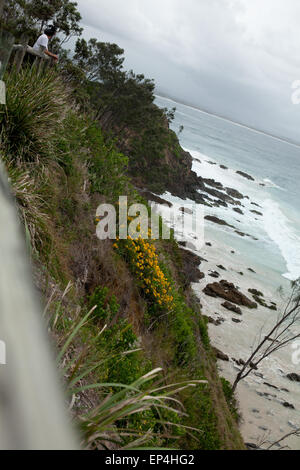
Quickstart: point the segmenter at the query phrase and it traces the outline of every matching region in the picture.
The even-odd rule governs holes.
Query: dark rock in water
[[[211,247],[212,247],[212,245],[209,241],[208,243],[207,241],[206,246]]]
[[[261,297],[264,297],[263,293],[260,292],[255,289],[249,289],[249,292],[253,295],[253,299],[260,305],[271,310],[276,311],[277,311],[277,307],[276,304],[271,303],[269,306],[264,299]]]
[[[234,252],[232,249],[231,254],[235,254],[235,250]]]
[[[270,388],[277,390],[279,390],[279,388],[278,387],[273,385],[266,382],[264,382],[264,386],[265,385]]]
[[[285,403],[282,403],[284,407],[290,409],[295,410],[295,409],[294,405],[287,402],[283,402]]]
[[[235,234],[236,232],[239,236],[244,237],[248,237],[255,241],[258,241],[258,239],[246,233],[236,230],[235,229]]]
[[[264,294],[261,292],[255,289],[249,289],[248,292],[258,297],[264,297]]]
[[[253,210],[249,211],[257,215],[262,216],[264,215],[262,213],[255,210]]]
[[[218,272],[214,271],[213,271],[208,274],[208,275],[213,278],[217,279],[221,276],[220,275]]]
[[[234,318],[232,318],[232,322],[237,323],[241,323],[241,320]]]
[[[225,322],[225,320],[221,317],[217,319],[215,319],[211,317],[202,316],[206,319],[207,319],[208,323],[212,324],[216,326],[220,326],[221,324]]]
[[[288,393],[290,393],[290,391],[289,390],[285,388],[281,388],[281,391]]]
[[[251,201],[251,205],[255,206],[259,208],[262,208],[259,204],[252,202]]]
[[[236,173],[245,178],[252,181],[256,181],[255,180],[253,177],[246,173],[241,171],[237,171]]]
[[[205,294],[212,297],[219,297],[238,305],[247,307],[252,309],[257,308],[257,304],[252,301],[238,290],[238,288],[233,284],[224,280],[219,283],[208,284],[205,288],[204,291]]]
[[[200,272],[199,267],[202,261],[200,257],[189,251],[179,248],[180,252],[182,261],[180,272],[184,280],[186,287],[191,283],[197,282],[205,277],[204,273]]]
[[[227,362],[229,362],[229,358],[228,355],[224,354],[223,352],[218,349],[214,347],[213,350],[213,351],[215,354],[217,358],[217,359]]]
[[[182,213],[187,213],[185,214],[193,215],[193,211],[190,209],[183,207],[179,209]]]
[[[248,271],[252,272],[252,273],[256,274],[256,273],[252,268],[248,268]]]
[[[173,205],[172,203],[148,191],[142,190],[139,191],[141,192],[143,197],[149,201],[156,202],[156,203],[161,205],[165,205],[171,208]]]
[[[197,158],[193,158],[193,160],[198,161],[196,162],[202,163],[202,161],[201,160]]]
[[[238,213],[242,215],[244,215],[243,211],[239,208],[234,208],[233,210]]]
[[[235,230],[235,234],[236,232],[239,236],[243,237],[248,236],[243,232]]]
[[[213,165],[217,165],[217,163],[212,161],[206,161],[208,164]]]
[[[213,179],[203,179],[204,183],[208,185],[209,186],[213,187],[217,189],[222,190],[224,189],[223,184],[219,182],[217,182]]]
[[[269,429],[263,426],[259,426],[259,429],[265,432],[269,431]]]
[[[228,271],[227,270],[224,266],[220,265],[217,266],[217,267],[222,270],[224,271]]]
[[[262,183],[260,183],[260,186],[265,187],[266,185]]]
[[[264,378],[263,374],[257,372],[253,374],[258,377],[263,379]]]
[[[251,451],[260,450],[260,448],[257,444],[251,443],[245,443],[246,448]]]
[[[244,199],[244,195],[239,192],[239,191],[232,188],[225,188],[226,191],[229,196],[234,198],[236,199],[240,199],[240,200]]]
[[[220,165],[220,168],[224,170],[228,170],[228,167],[224,166],[225,165]]]
[[[222,184],[217,182],[214,180],[206,179],[202,179],[203,188],[202,186],[200,190],[207,194],[202,195],[202,198],[203,197],[209,200],[209,201],[221,206],[228,207],[228,204],[235,205],[241,205],[241,202],[233,198],[226,193],[223,192],[224,189]],[[219,200],[217,201],[212,201],[207,195],[208,194]]]
[[[244,273],[243,272],[239,272],[240,275],[243,276],[244,276]]]
[[[205,216],[205,220],[207,220],[214,223],[219,224],[217,225],[227,226],[231,228],[235,228],[233,226],[229,224],[225,221],[215,216]]]
[[[267,398],[270,402],[273,398],[277,398],[277,395],[270,394],[265,392],[266,393],[261,392],[257,392],[257,395],[263,398]]]
[[[297,382],[300,383],[300,375],[299,375],[295,373],[290,373],[292,374],[288,374],[287,377],[287,378],[293,382]]]
[[[230,302],[227,301],[221,305],[226,309],[239,315],[242,315],[242,312],[240,308],[235,305],[231,304]]]
[[[231,359],[236,363],[236,364],[240,366],[244,366],[245,365],[245,361],[244,361],[241,359],[238,360],[234,358]]]

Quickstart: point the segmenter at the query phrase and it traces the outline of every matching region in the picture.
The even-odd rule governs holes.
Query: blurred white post
[[[15,202],[11,196],[7,183],[6,173],[0,159],[0,337],[2,365],[0,360],[0,449],[69,449],[79,448],[76,437],[64,404],[64,396],[59,381],[59,376],[51,350],[47,333],[43,323],[41,306],[34,288],[29,260],[27,256],[24,238],[17,216]]]

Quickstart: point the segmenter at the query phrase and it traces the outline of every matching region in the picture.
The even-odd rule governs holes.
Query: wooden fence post
[[[33,450],[65,449],[69,450],[78,448],[77,440],[64,406],[64,397],[59,385],[58,372],[55,367],[55,362],[50,350],[48,336],[42,318],[42,312],[33,283],[30,265],[16,212],[15,203],[8,188],[6,172],[0,158],[0,341],[1,345],[0,370],[0,449]]]
[[[21,68],[27,49],[28,41],[28,36],[26,35],[22,35],[20,40],[20,44],[24,47],[22,48],[17,50],[15,54],[13,65],[14,66],[15,66],[17,72],[19,72]]]

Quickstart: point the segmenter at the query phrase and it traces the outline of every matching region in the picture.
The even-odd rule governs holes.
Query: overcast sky
[[[204,109],[270,132],[300,141],[300,105],[293,105],[291,99],[293,82],[300,79],[300,0],[184,0],[81,0],[77,0],[83,18],[84,38],[95,37],[103,41],[115,42],[125,49],[125,67],[155,79],[158,90],[178,99]]]

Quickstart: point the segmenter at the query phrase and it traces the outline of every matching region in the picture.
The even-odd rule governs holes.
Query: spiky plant
[[[25,161],[35,161],[48,156],[56,157],[52,154],[51,143],[52,139],[56,134],[64,118],[67,108],[69,97],[69,90],[61,80],[53,68],[40,74],[35,67],[25,67],[18,73],[13,69],[6,75],[7,99],[7,105],[0,110],[1,139],[1,143],[5,150],[5,153]]]
[[[67,394],[70,398],[70,409],[72,409],[77,401],[92,391],[98,395],[98,404],[88,410],[78,408],[75,414],[81,433],[81,444],[84,449],[136,449],[151,445],[155,442],[175,441],[179,437],[171,430],[179,428],[186,433],[194,432],[191,436],[196,439],[195,434],[200,430],[181,425],[177,417],[187,416],[182,404],[178,398],[178,394],[187,388],[193,387],[208,382],[204,381],[188,381],[167,385],[163,377],[161,368],[153,370],[137,379],[130,385],[115,383],[94,383],[94,377],[93,372],[105,367],[107,362],[111,360],[112,356],[95,360],[93,356],[93,337],[79,353],[74,346],[78,341],[82,328],[88,326],[95,307],[83,317],[77,312],[75,321],[71,322],[58,343],[57,365],[61,370],[64,376]],[[55,333],[61,314],[63,302],[71,288],[69,283],[58,302],[55,291],[51,295],[46,310],[51,309],[51,303],[56,297],[56,306],[49,322],[50,329]],[[154,409],[157,418],[155,422],[151,421],[147,430],[143,432],[139,429],[135,429],[131,418],[136,415],[145,416]],[[174,421],[169,418],[167,422],[163,417],[164,410],[168,412],[168,416],[176,417]],[[124,355],[134,354],[135,350],[121,353]],[[105,331],[105,327],[97,335],[96,339]],[[116,353],[114,357],[117,361],[120,353]]]
[[[36,181],[26,168],[19,165],[15,166],[12,162],[6,160],[6,167],[8,174],[12,192],[15,197],[17,209],[23,226],[25,230],[27,245],[30,251],[37,252],[41,246],[47,235],[47,222],[48,218],[44,211],[45,203],[41,197],[38,190]]]

